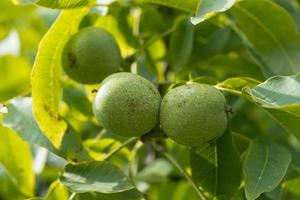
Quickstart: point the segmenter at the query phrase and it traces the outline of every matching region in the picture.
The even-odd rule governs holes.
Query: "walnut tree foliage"
[[[51,200],[184,200],[300,200],[300,7],[300,0],[115,0],[110,1],[94,0],[0,0],[0,200],[42,199]],[[95,27],[103,29],[110,33],[118,44],[122,60],[118,71],[135,73],[150,81],[158,90],[162,98],[172,89],[190,82],[212,85],[225,96],[227,104],[225,109],[228,120],[227,130],[219,137],[197,146],[183,146],[168,138],[159,123],[148,132],[138,137],[123,137],[105,128],[96,118],[93,111],[93,103],[101,84],[82,84],[71,79],[63,70],[62,59],[64,48],[72,36],[87,27]],[[180,126],[179,112],[175,122]],[[183,136],[185,129],[180,127]]]

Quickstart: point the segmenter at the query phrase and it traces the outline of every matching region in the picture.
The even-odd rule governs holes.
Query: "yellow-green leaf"
[[[171,7],[182,10],[190,12],[195,12],[198,4],[200,0],[136,0],[137,2],[141,2],[157,4],[166,6]]]
[[[20,192],[27,196],[32,196],[34,193],[35,179],[32,164],[33,161],[31,151],[29,145],[22,140],[15,132],[10,129],[3,127],[0,123],[0,162],[5,168],[14,185],[18,188]]]
[[[57,9],[70,8],[81,7],[87,5],[89,2],[89,0],[12,0],[14,4],[19,5],[25,5],[36,4],[44,7],[51,8],[59,8]]]
[[[52,1],[46,0],[40,0],[35,3],[38,4],[38,5],[50,8],[60,8],[58,9],[66,8],[70,8],[81,7],[88,4],[89,2],[89,0],[50,0]],[[21,0],[17,0],[19,1]]]
[[[26,59],[22,57],[16,57],[8,55],[0,58],[0,101],[4,101],[10,99],[15,96],[19,95],[30,90],[30,64],[27,59]]]
[[[45,200],[68,200],[69,198],[69,193],[66,187],[65,187],[58,181],[54,181],[50,186],[46,195]]]
[[[61,54],[64,46],[70,36],[76,31],[81,20],[89,10],[86,8],[64,11],[63,11],[41,41],[36,58],[32,74],[32,89],[33,107],[34,115],[43,133],[48,137],[55,147],[60,147],[63,136],[67,128],[66,122],[60,117],[59,110],[59,103],[61,98],[62,88],[60,83],[61,71]]]

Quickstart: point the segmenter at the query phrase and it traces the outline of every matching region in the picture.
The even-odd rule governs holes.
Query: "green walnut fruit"
[[[160,109],[160,123],[161,127],[166,134],[177,143],[188,146],[197,146],[219,137],[224,133],[227,127],[228,123],[227,115],[225,110],[226,102],[224,95],[212,86],[196,83],[190,83],[171,90],[163,98]]]
[[[62,63],[64,70],[69,77],[74,80],[81,83],[86,84],[93,84],[100,83],[104,78],[113,73],[117,72],[121,65],[122,60],[119,47],[113,36],[108,32],[103,29],[94,27],[88,27],[81,30],[70,38],[64,49],[62,57]]]
[[[150,131],[158,122],[160,102],[161,102],[161,97],[156,87],[149,81],[138,75],[130,73],[123,72],[121,73],[114,74],[108,77],[103,81],[99,90],[97,93],[93,106],[94,113],[96,117],[100,122],[104,128],[116,134],[129,137],[142,135]]]

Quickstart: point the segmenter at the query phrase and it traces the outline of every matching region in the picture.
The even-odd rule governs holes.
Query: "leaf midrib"
[[[268,164],[269,158],[269,154],[270,150],[269,150],[268,146],[264,146],[265,152],[265,161],[261,172],[258,178],[258,180],[255,185],[254,188],[253,192],[256,193],[257,188],[262,179],[263,176],[265,171]]]
[[[272,32],[270,32],[268,28],[255,16],[251,13],[249,12],[245,9],[238,5],[236,5],[236,8],[242,12],[251,19],[260,27],[264,30],[265,33],[270,36],[270,37],[276,45],[280,50],[284,56],[288,63],[288,67],[290,72],[292,73],[294,70],[293,71],[293,66],[295,66],[295,63],[289,58],[288,54],[285,49],[281,44],[280,42]]]

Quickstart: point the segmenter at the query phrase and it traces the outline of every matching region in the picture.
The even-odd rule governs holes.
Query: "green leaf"
[[[271,191],[275,189],[277,185],[281,182],[286,173],[291,160],[291,156],[289,151],[283,147],[276,144],[267,145],[260,142],[251,142],[248,152],[244,162],[243,169],[245,177],[245,188],[246,196],[248,200],[253,200],[259,197],[262,193]]]
[[[30,64],[27,59],[20,57],[8,56],[4,56],[0,58],[0,72],[1,70],[0,77],[0,101],[4,101],[21,94],[30,91],[30,70],[31,72]]]
[[[19,136],[10,129],[3,127],[0,123],[0,162],[5,168],[9,176],[14,184],[19,190],[21,192],[27,196],[33,196],[34,192],[35,182],[35,178],[33,170],[32,162],[33,162],[31,151],[29,145],[22,140]]]
[[[269,0],[247,0],[239,3],[234,6],[231,13],[235,18],[239,27],[259,54],[263,63],[262,67],[267,76],[278,75],[289,75],[297,73],[300,69],[300,57],[298,56],[300,53],[300,37],[296,26],[288,12],[277,4]],[[284,24],[284,26],[279,26],[279,24]]]
[[[45,198],[43,199],[48,200],[68,200],[69,198],[69,193],[66,187],[65,187],[58,181],[54,181],[49,187],[48,191]]]
[[[157,72],[155,64],[155,62],[149,52],[149,51],[146,50],[137,57],[136,62],[136,73],[142,76],[152,82],[157,82]]]
[[[28,5],[33,4],[39,1],[40,0],[12,0],[14,4],[19,5]]]
[[[237,0],[201,0],[197,8],[195,18],[194,16],[191,20],[194,25],[198,24],[209,18],[217,13],[226,11],[232,7],[236,1]]]
[[[151,164],[147,166],[137,174],[136,179],[138,181],[144,181],[144,182],[156,184],[165,181],[167,181],[168,177],[173,170],[173,166],[169,162],[164,159],[156,159],[156,160],[151,163]]]
[[[228,79],[221,83],[219,83],[216,87],[221,90],[227,91],[234,94],[243,96],[252,101],[257,103],[257,105],[262,107],[272,115],[279,123],[282,126],[289,132],[295,136],[300,140],[300,92],[300,73],[292,76],[275,76],[270,78],[264,82],[255,86],[256,82],[255,80],[247,78],[232,78]]]
[[[195,12],[200,0],[136,0],[136,2],[143,3],[151,3],[166,6],[171,7],[182,10],[189,12]]]
[[[266,81],[258,85],[254,88],[253,88],[251,92],[255,100],[263,106],[266,107],[280,107],[291,104],[296,104],[300,103],[300,73],[296,74],[298,75],[292,76],[275,76],[270,78]],[[292,113],[298,114],[296,113],[300,114],[300,112],[296,110]]]
[[[69,164],[65,167],[64,172],[60,178],[61,183],[74,192],[80,193],[89,192],[96,192],[108,194],[109,193],[114,193],[126,191],[134,188],[133,184],[127,176],[118,168],[106,162],[87,162],[89,163],[84,163],[76,165]]]
[[[121,192],[108,194],[96,193],[82,193],[77,195],[75,199],[76,200],[114,200],[142,200],[142,194],[138,191],[136,189],[132,189],[127,191]]]
[[[62,90],[60,82],[61,72],[61,54],[64,46],[68,39],[77,29],[78,25],[83,17],[88,12],[88,8],[82,8],[84,9],[79,9],[62,12],[40,43],[33,70],[31,82],[32,86],[33,109],[35,117],[42,131],[50,140],[56,148],[60,147],[62,139],[67,128],[67,124],[61,117],[59,113],[59,104]]]
[[[219,87],[231,89],[240,91],[244,89],[242,88],[248,87],[252,88],[259,84],[260,82],[254,79],[246,77],[236,77],[232,78],[229,78],[222,82],[217,84],[217,87]]]
[[[199,200],[199,197],[195,190],[188,181],[170,181],[165,183],[159,184],[153,184],[152,186],[147,194],[149,198],[149,200]]]
[[[194,27],[190,21],[188,17],[186,17],[179,18],[178,23],[176,30],[172,33],[170,41],[170,50],[169,48],[170,63],[171,67],[177,72],[181,71],[187,64],[191,56],[192,51],[193,47],[194,37]]]
[[[278,76],[272,77],[263,83],[257,86],[251,90],[251,94],[252,98],[271,114],[281,125],[294,135],[300,140],[300,91],[300,72],[296,75],[292,76]]]
[[[260,68],[256,63],[241,56],[234,56],[219,54],[210,58],[206,60],[208,61],[202,64],[202,68],[208,69],[213,72],[215,77],[219,80],[224,80],[230,78],[243,77],[247,77],[259,80],[266,80]],[[205,55],[203,55],[204,58],[209,56],[214,53],[214,48],[218,48],[218,43],[212,43],[208,42],[207,45],[198,47],[199,49],[202,48],[202,51],[208,53]],[[226,32],[221,32],[221,30],[219,34],[213,34],[221,40],[223,39]],[[199,53],[194,56],[199,56]]]
[[[89,0],[13,0],[13,3],[17,5],[25,5],[36,4],[45,7],[55,9],[59,9],[72,8],[81,7],[87,5],[89,2]]]
[[[85,141],[84,144],[84,145],[88,150],[89,155],[95,160],[100,161],[104,159],[108,153],[109,153],[122,145],[122,143],[118,141],[111,138],[103,138],[99,140],[94,140],[90,139]],[[126,148],[121,148],[123,149],[118,152],[119,155],[122,155],[122,157],[128,158],[130,153],[128,149]]]
[[[28,97],[23,98],[19,97],[11,100],[9,104],[7,105],[8,113],[3,115],[3,122],[4,126],[14,129],[22,139],[31,143],[39,145],[51,151],[55,151],[54,147],[51,143],[46,136],[43,135],[34,119],[32,111],[32,99]]]
[[[300,197],[300,177],[296,177],[296,178],[291,179],[284,182],[283,185],[284,190],[285,190],[291,193]]]
[[[228,198],[233,196],[237,191],[241,183],[242,168],[240,159],[236,149],[233,143],[231,134],[229,128],[222,137],[213,142],[197,147],[191,149],[190,156],[190,161],[192,173],[193,178],[202,190],[204,190],[206,194],[209,198],[213,198],[221,195],[227,196]]]
[[[69,86],[63,88],[63,99],[67,104],[69,108],[72,112],[77,111],[76,115],[78,112],[88,117],[92,117],[93,115],[92,104],[89,100],[85,91],[81,88],[80,88]]]
[[[71,8],[81,7],[87,5],[89,2],[89,0],[50,0],[52,1],[46,0],[39,0],[35,2],[37,3],[36,4],[44,7],[51,8],[56,8],[60,9]]]
[[[120,8],[116,7],[118,8],[110,8],[109,12],[108,14],[104,16],[100,16],[95,23],[95,27],[100,27],[106,30],[112,34],[116,40],[120,48],[122,56],[126,57],[134,53],[135,51],[134,47],[137,47],[138,43],[132,32],[132,28],[129,23],[128,19],[129,13],[128,15],[129,10],[126,8]]]
[[[6,127],[10,127],[16,131],[18,135],[26,141],[32,144],[36,144],[45,148],[52,152],[69,160],[74,162],[78,162],[90,159],[87,153],[84,151],[81,140],[71,127],[68,128],[63,138],[61,147],[58,150],[54,148],[53,144],[49,141],[47,137],[43,135],[38,126],[33,116],[32,109],[32,101],[30,97],[20,98],[21,97],[11,100],[7,107],[9,112],[3,116],[3,123]]]

